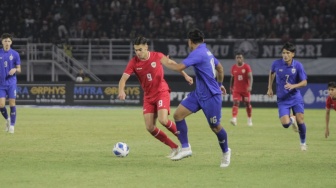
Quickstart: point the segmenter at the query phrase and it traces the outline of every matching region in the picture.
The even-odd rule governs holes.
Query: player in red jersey
[[[230,88],[233,99],[232,115],[231,124],[235,126],[237,125],[237,118],[239,106],[240,102],[243,101],[246,107],[246,110],[248,118],[247,124],[248,126],[252,126],[252,107],[250,101],[250,93],[252,89],[253,79],[252,71],[250,67],[247,63],[244,62],[244,58],[242,53],[236,53],[235,58],[236,64],[234,64],[231,68],[231,73]]]
[[[170,158],[176,155],[178,151],[178,145],[171,140],[165,133],[156,126],[156,119],[171,132],[177,137],[177,131],[175,123],[167,118],[170,112],[170,89],[164,78],[164,72],[162,64],[168,63],[172,63],[176,64],[176,62],[159,52],[148,51],[147,39],[144,37],[138,37],[133,41],[134,49],[136,54],[129,62],[119,82],[119,93],[118,98],[121,100],[125,100],[126,94],[124,90],[126,83],[130,76],[130,75],[134,73],[138,79],[144,92],[143,114],[147,131],[157,139],[167,145],[172,149],[170,154],[166,157]],[[193,84],[193,79],[182,70],[181,73],[189,84]]]
[[[336,83],[334,82],[329,82],[328,85],[328,91],[329,95],[326,100],[326,122],[325,137],[328,138],[329,134],[329,126],[330,114],[330,110],[333,109],[336,111]]]

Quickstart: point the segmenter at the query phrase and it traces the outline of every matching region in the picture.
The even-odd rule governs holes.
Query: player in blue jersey
[[[307,76],[304,69],[302,64],[298,61],[293,58],[295,54],[295,45],[289,42],[284,44],[282,48],[282,59],[275,60],[272,64],[269,76],[268,88],[267,95],[271,97],[273,96],[273,92],[272,85],[275,77],[276,79],[276,89],[278,109],[279,117],[282,125],[285,129],[292,125],[294,131],[299,133],[301,144],[301,151],[307,151],[306,140],[306,126],[304,122],[304,104],[302,96],[298,89],[307,85]],[[294,116],[290,116],[290,110],[292,110]]]
[[[12,35],[8,34],[9,33],[5,33],[1,36],[3,48],[0,51],[0,109],[1,113],[6,120],[6,131],[10,133],[14,133],[14,128],[16,120],[16,86],[17,82],[16,73],[21,73],[21,63],[19,53],[11,48],[12,40]],[[6,102],[6,96],[9,100],[10,112],[10,116],[8,115],[6,107],[5,108]]]
[[[191,114],[196,112],[202,110],[206,117],[212,131],[216,134],[223,156],[221,162],[220,167],[228,167],[230,163],[231,151],[228,145],[227,133],[220,123],[221,118],[222,100],[222,94],[226,94],[226,90],[222,84],[224,77],[224,70],[222,66],[219,62],[207,48],[204,42],[204,35],[199,29],[193,29],[188,34],[188,44],[191,52],[187,58],[183,60],[183,62],[179,64],[171,64],[165,65],[170,69],[177,71],[181,71],[193,65],[196,77],[196,89],[189,94],[179,105],[174,113],[174,117],[178,132],[179,132],[178,137],[182,147],[176,155],[170,159],[175,160],[180,160],[193,154],[187,137],[188,130],[185,118]]]

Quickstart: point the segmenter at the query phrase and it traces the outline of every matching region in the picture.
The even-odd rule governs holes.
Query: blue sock
[[[6,107],[2,107],[4,108],[0,108],[0,111],[3,117],[7,120],[8,119],[8,115]]]
[[[14,126],[15,125],[16,119],[16,106],[11,106],[10,109],[11,125]]]
[[[187,127],[185,119],[184,119],[180,121],[175,121],[176,126],[178,133],[178,138],[182,146],[182,148],[186,148],[189,147],[188,137],[187,132],[188,134],[188,127]]]
[[[228,143],[227,134],[225,130],[224,129],[223,127],[217,134],[216,133],[219,143],[219,144],[224,154],[225,153],[228,151]]]
[[[303,124],[298,124],[300,139],[300,140],[302,144],[306,142],[306,127],[305,123],[301,123]]]

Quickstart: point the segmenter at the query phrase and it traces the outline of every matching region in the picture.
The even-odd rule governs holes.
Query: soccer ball
[[[122,142],[119,142],[115,144],[112,151],[115,156],[120,157],[126,157],[129,153],[129,148],[127,144]]]

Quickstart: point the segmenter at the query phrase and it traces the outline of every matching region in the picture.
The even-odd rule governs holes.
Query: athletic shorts
[[[292,104],[288,104],[278,103],[278,108],[279,118],[281,118],[281,117],[286,115],[290,116],[290,112],[291,108],[294,116],[297,113],[302,113],[303,115],[304,111],[304,103]]]
[[[237,101],[250,102],[250,98],[251,98],[250,92],[233,92],[232,95],[233,101]]]
[[[0,98],[4,98],[8,97],[10,99],[16,99],[16,84],[12,84],[14,85],[10,85],[0,86]]]
[[[165,91],[163,92],[159,92],[155,97],[155,98],[144,97],[143,108],[143,114],[152,113],[157,113],[158,110],[162,109],[166,109],[168,110],[168,114],[170,114],[170,93],[169,91]]]
[[[201,109],[205,115],[210,126],[215,127],[219,125],[220,123],[221,118],[222,102],[222,96],[220,95],[215,95],[209,99],[207,100],[198,100],[198,98],[195,92],[194,91],[188,94],[188,95],[181,103],[183,106],[192,112],[195,113]]]

